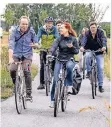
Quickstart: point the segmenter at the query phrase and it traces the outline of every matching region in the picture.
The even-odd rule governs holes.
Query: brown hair
[[[96,25],[97,27],[97,23],[94,21],[90,22],[90,25],[88,26]]]
[[[75,31],[75,29],[74,31],[70,23],[66,22],[62,23],[64,24],[66,29],[68,29],[69,34],[71,34],[73,36],[77,37],[77,35]]]
[[[61,23],[62,25],[63,21],[59,19],[59,20],[56,21],[56,25]]]

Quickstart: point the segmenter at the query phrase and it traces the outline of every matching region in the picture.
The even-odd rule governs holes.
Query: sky
[[[101,3],[101,8],[102,6],[104,11],[104,9],[108,4],[110,6],[106,12],[102,20],[102,22],[111,22],[111,2],[110,4],[106,3]],[[0,3],[0,14],[3,14],[5,9],[6,3]],[[97,3],[96,3],[97,5],[99,4]]]

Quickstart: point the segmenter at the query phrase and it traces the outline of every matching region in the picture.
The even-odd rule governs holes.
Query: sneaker
[[[50,108],[54,108],[54,101],[51,101],[49,108],[50,106]]]
[[[31,101],[32,103],[32,98],[31,94],[27,94],[26,97],[26,101]]]
[[[40,90],[41,89],[45,89],[44,85],[42,84],[40,84],[37,89]]]
[[[90,78],[90,72],[87,72],[86,77],[87,78],[91,79]]]
[[[99,92],[102,93],[104,92],[104,90],[102,86],[99,86]]]

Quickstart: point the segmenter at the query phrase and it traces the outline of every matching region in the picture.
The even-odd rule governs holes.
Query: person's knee
[[[17,70],[17,65],[15,64],[11,64],[9,69],[11,73],[12,72],[13,72]]]
[[[68,70],[72,70],[74,67],[74,63],[71,61],[67,63],[67,68]]]
[[[86,60],[87,58],[91,58],[91,53],[90,52],[86,52],[85,56]]]

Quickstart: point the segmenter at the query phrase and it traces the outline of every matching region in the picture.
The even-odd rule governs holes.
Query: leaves
[[[82,108],[79,109],[79,113],[90,109],[91,110],[95,109],[95,107],[89,106]]]

